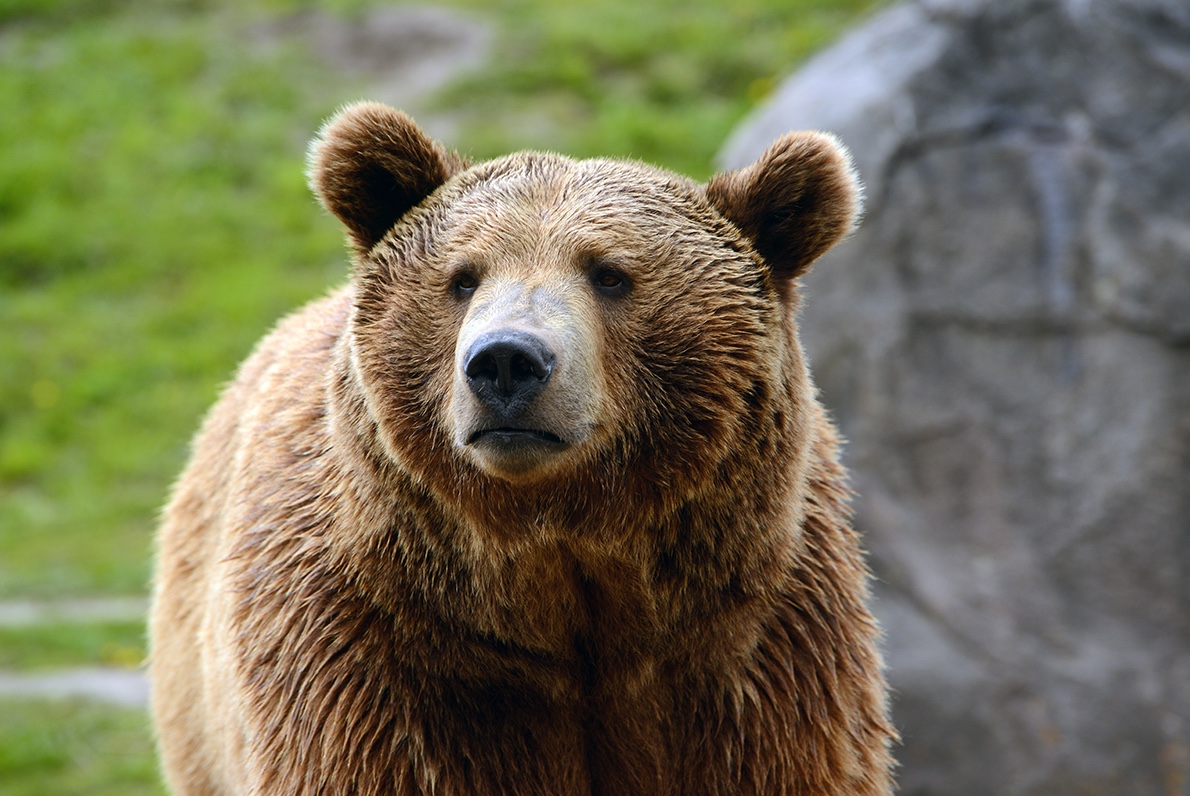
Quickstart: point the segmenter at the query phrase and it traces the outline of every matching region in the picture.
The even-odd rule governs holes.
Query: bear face
[[[407,116],[367,103],[347,110],[325,128],[312,149],[310,181],[326,207],[345,222],[356,251],[353,363],[388,455],[442,496],[476,516],[476,505],[536,507],[537,514],[557,514],[561,507],[615,505],[617,496],[654,506],[709,481],[728,454],[761,438],[798,436],[797,410],[774,410],[774,405],[808,400],[789,373],[803,368],[793,326],[794,279],[853,226],[858,207],[858,187],[843,149],[825,134],[802,134],[781,140],[752,168],[715,178],[707,187],[643,164],[608,160],[576,161],[556,155],[522,153],[471,168],[424,136]],[[481,512],[474,524],[486,528],[503,526],[501,518]],[[579,519],[607,526],[597,511]],[[472,485],[486,496],[475,500],[461,485]]]

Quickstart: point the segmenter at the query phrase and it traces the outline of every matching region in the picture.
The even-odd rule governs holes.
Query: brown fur
[[[797,275],[850,228],[858,205],[855,179],[834,140],[814,133],[785,137],[751,168],[713,179],[707,188],[640,164],[526,153],[468,168],[391,109],[367,104],[347,110],[324,131],[312,154],[312,183],[325,205],[345,222],[358,255],[350,285],[290,317],[260,344],[207,420],[162,527],[152,631],[153,706],[167,778],[175,792],[190,794],[887,794],[891,791],[890,725],[862,558],[849,518],[835,434],[816,401],[794,325]],[[458,340],[497,318],[528,324],[559,350],[557,372],[533,409],[535,422],[569,440],[566,451],[505,462],[476,451],[466,435],[483,413],[460,385]],[[599,294],[588,277],[612,267],[627,280],[624,294]],[[469,297],[451,291],[464,271],[480,286]]]

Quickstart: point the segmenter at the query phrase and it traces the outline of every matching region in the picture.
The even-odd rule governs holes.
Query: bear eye
[[[471,295],[475,291],[479,284],[479,279],[473,272],[465,271],[456,275],[453,279],[451,285],[452,291],[457,298],[465,298]]]
[[[592,270],[590,280],[593,286],[602,294],[613,296],[623,295],[629,288],[629,279],[617,269],[606,266],[601,266]]]

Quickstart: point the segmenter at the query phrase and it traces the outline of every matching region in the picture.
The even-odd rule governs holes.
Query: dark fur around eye
[[[605,263],[594,263],[589,272],[589,280],[595,290],[604,296],[617,297],[622,296],[629,292],[631,283],[627,275],[617,268]]]
[[[451,281],[451,292],[458,299],[464,299],[471,296],[479,285],[479,279],[474,272],[468,270],[460,272],[453,277]]]

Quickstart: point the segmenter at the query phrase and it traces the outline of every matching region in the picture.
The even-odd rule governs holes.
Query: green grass
[[[0,52],[0,152],[0,463],[0,596],[138,592],[147,581],[151,530],[171,479],[184,462],[188,438],[235,364],[278,316],[344,278],[341,230],[312,202],[302,176],[306,141],[325,116],[362,89],[291,46],[259,46],[252,31],[291,12],[295,4],[188,1],[121,4],[4,0],[0,19],[9,23]],[[869,0],[774,0],[559,3],[544,0],[461,1],[498,28],[492,66],[443,93],[436,106],[462,113],[459,147],[481,158],[528,146],[581,155],[630,155],[704,178],[730,127],[798,60],[869,5]],[[349,14],[362,4],[343,0],[336,5]]]
[[[157,512],[185,459],[189,437],[239,360],[279,316],[344,279],[346,264],[341,229],[319,209],[303,183],[304,154],[309,137],[342,102],[365,95],[367,79],[337,74],[294,42],[262,41],[261,31],[316,3],[278,0],[0,0],[0,326],[0,599],[143,593],[150,575],[151,540]],[[461,121],[453,145],[479,159],[522,148],[640,158],[704,179],[711,173],[714,154],[734,125],[799,61],[879,0],[661,0],[654,2],[526,0],[452,0],[447,4],[487,20],[495,34],[490,65],[437,95],[429,106]],[[157,793],[148,729],[140,713],[74,703],[7,701],[0,707],[0,792],[12,794]],[[132,623],[0,629],[0,669],[30,670],[85,664],[131,665],[143,655],[143,637]],[[368,7],[364,0],[333,0],[316,6],[349,17]]]
[[[133,669],[145,661],[145,627],[143,622],[126,622],[78,623],[58,623],[16,628],[0,628],[0,670],[19,671],[76,666],[113,666]]]
[[[302,183],[304,135],[334,103],[302,98],[285,76],[293,57],[283,51],[261,60],[231,47],[215,46],[224,17],[168,19],[130,11],[54,28],[28,27],[0,52],[0,106],[8,119],[0,134],[0,326],[0,529],[0,596],[142,591],[146,582],[150,532],[172,476],[181,468],[190,431],[238,359],[276,317],[342,277],[341,246],[335,225],[318,211]]]
[[[7,796],[138,796],[163,793],[154,758],[152,737],[147,718],[142,711],[109,708],[76,701],[7,700],[0,711],[0,792]]]
[[[643,159],[701,179],[711,175],[713,157],[735,124],[796,64],[875,4],[872,0],[660,0],[654,2],[552,3],[535,0],[509,0],[499,3],[507,32],[497,46],[497,67],[462,83],[442,98],[447,107],[470,107],[473,121],[463,129],[464,148],[485,158],[522,148],[545,148],[583,157],[614,156]],[[492,3],[476,0],[465,4],[480,9],[493,9]]]

